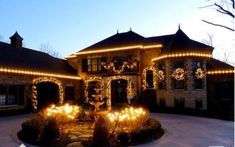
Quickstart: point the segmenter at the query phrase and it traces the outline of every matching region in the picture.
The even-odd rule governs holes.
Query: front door
[[[113,80],[111,83],[111,105],[121,104],[123,103],[127,103],[127,80],[121,79],[117,79],[119,80]]]

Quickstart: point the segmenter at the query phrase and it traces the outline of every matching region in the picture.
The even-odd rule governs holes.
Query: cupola
[[[17,48],[21,48],[22,47],[22,43],[23,39],[17,32],[16,30],[15,34],[10,37],[11,43],[11,45]]]

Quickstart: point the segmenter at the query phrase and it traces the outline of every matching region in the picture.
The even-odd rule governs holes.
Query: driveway
[[[143,147],[157,147],[155,146],[164,147],[202,147],[215,146],[234,147],[234,123],[230,121],[227,121],[215,119],[205,118],[189,116],[170,114],[156,113],[152,113],[151,116],[159,120],[161,123],[166,133],[158,140],[141,145],[138,146]],[[17,138],[16,133],[20,130],[22,122],[30,118],[33,115],[27,114],[22,115],[4,117],[0,117],[0,147],[17,147],[22,143]]]

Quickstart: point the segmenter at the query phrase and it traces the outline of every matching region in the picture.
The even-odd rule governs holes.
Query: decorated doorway
[[[115,79],[117,80],[112,80],[111,83],[111,104],[114,105],[118,104],[127,103],[127,85],[128,87],[127,83],[128,84],[127,80],[123,79]]]
[[[38,110],[42,109],[43,107],[47,107],[49,105],[59,103],[59,89],[58,85],[54,84],[56,83],[48,82],[41,82],[36,85],[37,89],[38,108]]]

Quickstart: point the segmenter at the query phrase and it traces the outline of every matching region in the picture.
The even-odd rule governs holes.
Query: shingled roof
[[[207,70],[226,70],[224,69],[229,70],[231,69],[232,71],[234,68],[234,67],[226,63],[213,58],[211,58],[207,63]]]
[[[75,70],[70,66],[69,65],[66,60],[61,59],[52,57],[48,54],[38,51],[22,47],[18,48],[13,45],[7,43],[1,42],[0,43],[0,67],[9,68],[13,68],[38,71],[44,72],[48,72],[62,74],[76,75],[76,70]]]
[[[168,52],[175,51],[179,51],[194,50],[198,51],[199,50],[211,50],[212,52],[213,48],[213,47],[207,45],[196,41],[189,38],[180,28],[180,26],[178,30],[174,35],[172,35],[170,40],[166,46],[163,51]]]
[[[148,40],[144,37],[136,33],[131,30],[130,31],[122,33],[117,33],[105,39],[90,46],[80,51],[79,52],[95,50],[100,50],[105,48],[105,49],[117,47],[131,46],[134,45],[148,45],[157,44],[149,40]]]

